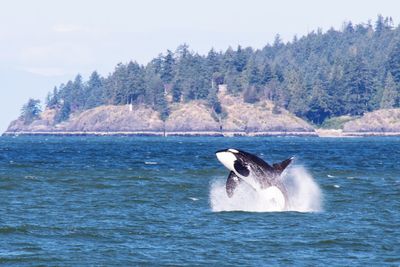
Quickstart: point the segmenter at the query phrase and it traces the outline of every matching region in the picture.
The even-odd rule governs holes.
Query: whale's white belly
[[[267,188],[259,191],[259,193],[262,197],[268,207],[269,210],[276,211],[280,211],[284,210],[285,206],[285,198],[282,192],[278,187],[275,186],[271,186]]]

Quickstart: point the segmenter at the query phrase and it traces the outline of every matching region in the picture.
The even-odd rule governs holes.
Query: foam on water
[[[286,208],[278,201],[280,197],[275,190],[256,190],[245,183],[242,183],[236,188],[235,193],[230,199],[225,192],[225,178],[216,180],[211,183],[210,192],[210,202],[212,211],[216,212],[225,211],[238,211],[261,212],[291,211],[306,212],[316,212],[321,211],[321,200],[322,196],[320,188],[304,167],[300,166],[293,166],[287,170],[282,178],[288,192],[288,202]]]
[[[154,161],[145,161],[144,163],[147,165],[157,165],[158,163]]]

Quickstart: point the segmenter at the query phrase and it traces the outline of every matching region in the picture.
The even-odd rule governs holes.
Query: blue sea
[[[400,266],[400,138],[304,138],[294,137],[274,138],[162,137],[0,137],[0,265],[10,266],[280,266]],[[271,164],[295,155],[295,161],[285,173],[296,182],[294,206],[288,211],[274,212],[263,206],[262,199],[252,196],[229,199],[223,189],[229,171],[215,157],[215,151],[226,148],[237,148],[256,154]]]

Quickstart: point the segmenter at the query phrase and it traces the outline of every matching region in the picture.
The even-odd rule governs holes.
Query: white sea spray
[[[236,188],[235,193],[230,199],[225,192],[225,179],[217,179],[212,182],[210,188],[210,203],[212,211],[216,212],[225,211],[238,211],[261,212],[291,211],[306,212],[317,212],[322,210],[322,194],[318,185],[304,167],[300,166],[292,166],[284,173],[282,179],[288,191],[288,203],[284,209],[273,200],[275,196],[271,195],[272,191],[268,190],[256,190],[245,183],[242,183]]]

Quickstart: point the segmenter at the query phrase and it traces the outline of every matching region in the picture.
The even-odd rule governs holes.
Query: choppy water
[[[215,265],[220,266],[243,265],[249,266],[274,265],[377,265],[400,266],[400,138],[329,139],[313,138],[182,138],[106,137],[1,137],[0,142],[0,263],[9,266],[27,266],[48,265],[53,266],[122,265]],[[298,211],[320,210],[316,212],[249,212],[256,209],[248,199],[229,212],[231,206],[214,190],[226,180],[228,172],[215,158],[214,151],[229,147],[235,147],[259,155],[269,162],[279,161],[293,155],[298,158],[287,174],[316,184],[320,190],[320,197],[310,197],[312,191],[297,195]]]

